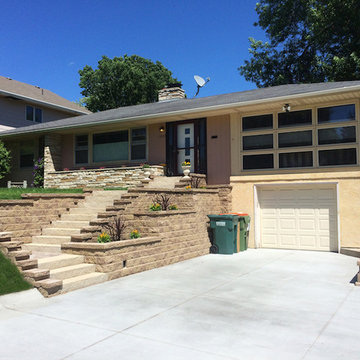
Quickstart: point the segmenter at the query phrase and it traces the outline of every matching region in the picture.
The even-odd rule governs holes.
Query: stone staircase
[[[92,222],[97,221],[98,214],[105,212],[108,207],[113,206],[114,202],[122,197],[127,191],[103,191],[97,190],[87,197],[85,201],[77,207],[71,209],[68,213],[61,215],[61,219],[55,221],[49,226],[42,229],[42,234],[37,236],[33,236],[32,243],[22,245],[22,250],[11,254],[14,256],[15,263],[22,269],[25,276],[28,279],[46,296],[50,296],[59,293],[65,293],[77,289],[103,282],[107,280],[107,274],[101,273],[95,271],[95,265],[85,263],[83,255],[76,255],[62,254],[61,249],[61,244],[70,242],[73,235],[79,235],[84,228],[91,227]]]

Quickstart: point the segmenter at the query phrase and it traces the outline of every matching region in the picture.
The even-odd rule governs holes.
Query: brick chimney
[[[183,84],[179,83],[172,83],[174,84],[169,84],[164,87],[163,89],[159,90],[158,97],[158,101],[172,100],[177,99],[182,99],[186,97],[185,95],[185,91],[181,88]]]

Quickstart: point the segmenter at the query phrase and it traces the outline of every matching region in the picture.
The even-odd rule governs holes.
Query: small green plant
[[[173,204],[175,205],[170,205],[169,208],[169,210],[178,210],[178,209],[177,205]]]
[[[158,203],[154,203],[150,206],[150,210],[153,211],[161,211],[162,209],[160,204]]]
[[[34,177],[33,182],[33,187],[40,188],[42,188],[44,185],[44,158],[40,157],[39,159],[34,162],[34,166],[33,177]]]
[[[186,166],[191,166],[191,165],[190,161],[183,161],[181,165],[181,166],[185,167]]]
[[[150,168],[150,165],[148,164],[143,164],[142,167],[143,169],[148,168]]]
[[[9,149],[8,151],[1,140],[0,143],[0,179],[10,172],[10,164],[11,158],[10,153]]]
[[[111,242],[111,238],[110,235],[105,232],[102,232],[98,237],[97,241],[99,242],[97,243],[106,243]]]
[[[136,229],[132,231],[131,230],[130,237],[132,239],[140,238],[141,236],[140,232]]]

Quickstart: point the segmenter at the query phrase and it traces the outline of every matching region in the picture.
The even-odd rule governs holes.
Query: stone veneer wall
[[[209,253],[210,243],[208,232],[208,215],[231,211],[231,186],[225,186],[218,189],[193,189],[189,190],[179,189],[130,189],[128,195],[134,197],[125,208],[117,213],[126,223],[127,227],[123,239],[128,239],[131,231],[137,228],[143,237],[138,239],[118,241],[107,244],[97,244],[96,239],[101,230],[99,225],[98,231],[81,234],[73,237],[73,241],[89,241],[85,242],[62,244],[62,251],[72,254],[84,254],[86,262],[96,264],[97,271],[109,273],[109,280],[119,277],[147,270],[207,254]],[[179,210],[153,212],[148,209],[156,196],[160,194],[167,195],[172,197],[171,203],[178,206]]]
[[[0,200],[0,232],[11,232],[12,236],[12,240],[27,243],[31,242],[32,236],[41,234],[42,227],[48,225],[53,221],[59,219],[60,215],[69,209],[76,206],[85,198],[85,194],[24,194],[23,199],[15,200]]]
[[[141,185],[141,180],[145,179],[145,172],[149,170],[153,176],[164,176],[163,166],[152,166],[149,168],[144,168],[137,166],[139,167],[124,167],[116,168],[94,169],[75,170],[63,171],[53,171],[46,173],[45,187],[52,188],[73,188],[96,187],[102,188],[107,187],[133,187]]]
[[[45,136],[44,159],[44,187],[50,187],[47,183],[49,173],[62,169],[62,161],[61,157],[62,153],[62,146],[61,135],[55,134],[47,134]]]

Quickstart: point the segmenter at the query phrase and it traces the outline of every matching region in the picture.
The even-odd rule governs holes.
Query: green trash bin
[[[237,231],[238,217],[235,215],[208,215],[210,222],[210,227],[212,231],[213,235],[213,242],[210,250],[212,253],[227,254],[234,254],[234,245],[236,241]]]
[[[240,236],[240,251],[244,251],[247,250],[248,246],[249,229],[250,225],[250,216],[248,215],[242,215],[240,216],[239,216]]]
[[[236,216],[237,220],[235,232],[236,232],[236,236],[234,244],[234,253],[235,253],[247,250],[248,246],[249,227],[250,221],[250,217],[248,214],[244,213],[234,212],[235,213],[223,214],[220,215],[229,215]]]

